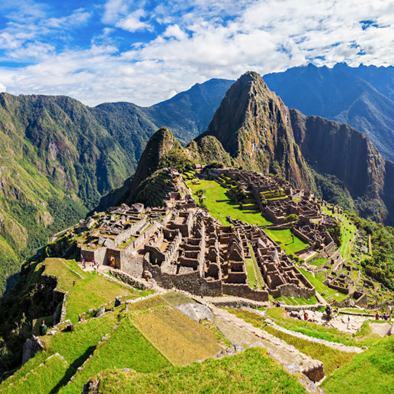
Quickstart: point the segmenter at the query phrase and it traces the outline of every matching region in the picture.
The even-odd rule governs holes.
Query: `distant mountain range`
[[[394,161],[394,67],[382,67],[368,66],[350,67],[344,63],[340,63],[331,68],[325,67],[317,67],[311,64],[304,66],[292,68],[280,73],[267,74],[263,77],[269,88],[281,97],[284,102],[288,107],[297,109],[306,115],[315,115],[345,123],[364,133],[375,145],[386,159]]]

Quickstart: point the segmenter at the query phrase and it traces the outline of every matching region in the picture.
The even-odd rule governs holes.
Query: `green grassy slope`
[[[391,337],[381,341],[365,352],[356,356],[351,363],[338,370],[331,376],[326,379],[322,386],[326,394],[344,394],[348,393],[361,394],[372,394],[389,393],[393,392],[394,380],[394,339]]]
[[[83,370],[78,372],[74,378],[73,383],[62,388],[59,392],[62,394],[80,393],[83,386],[88,380],[104,369],[129,368],[139,372],[156,372],[170,365],[170,363],[153,347],[128,318],[123,318],[115,330],[108,335],[109,340],[104,342],[98,346],[91,360],[86,363]]]
[[[126,373],[122,371],[106,372],[103,376],[100,383],[100,393],[106,394],[123,393],[195,393],[272,393],[291,394],[306,393],[306,391],[294,376],[289,375],[278,363],[267,357],[265,351],[259,348],[247,349],[244,353],[218,360],[210,359],[202,363],[194,363],[184,368],[178,367],[173,367],[165,370],[159,374],[136,374],[132,372]]]

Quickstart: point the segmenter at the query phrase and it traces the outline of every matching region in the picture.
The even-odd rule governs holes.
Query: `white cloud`
[[[91,12],[87,12],[83,9],[74,10],[72,14],[66,17],[56,18],[51,18],[47,19],[45,23],[46,27],[51,28],[59,28],[68,29],[72,27],[79,26],[85,24],[91,16]]]
[[[0,92],[6,92],[6,86],[4,86],[1,82],[0,84]]]
[[[105,11],[102,19],[104,23],[110,24],[114,23],[119,20],[119,15],[123,15],[127,13],[129,5],[129,2],[126,0],[108,0],[105,5],[104,7]]]
[[[179,26],[175,24],[176,25],[172,25],[168,26],[164,33],[161,35],[164,37],[172,37],[178,40],[186,39],[187,38],[187,34],[183,31],[181,30]]]
[[[152,26],[150,25],[146,22],[141,21],[141,18],[145,16],[146,12],[142,9],[138,9],[140,10],[135,11],[115,24],[115,26],[121,28],[130,32],[135,32],[139,30],[152,29]]]

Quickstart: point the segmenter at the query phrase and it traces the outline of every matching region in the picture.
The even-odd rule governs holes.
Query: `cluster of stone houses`
[[[239,220],[228,217],[228,219],[239,232],[242,236],[243,234],[252,247],[255,258],[259,269],[262,274],[266,289],[275,298],[282,296],[308,299],[316,294],[313,286],[298,269],[276,242],[271,239],[262,229],[255,226],[252,226]]]
[[[223,226],[206,212],[193,208],[179,210],[170,208],[152,208],[145,210],[142,204],[135,204],[130,207],[124,204],[120,207],[109,210],[105,213],[93,216],[88,222],[81,222],[80,228],[85,230],[79,243],[81,259],[103,265],[111,265],[135,278],[154,279],[157,284],[165,288],[176,288],[197,294],[210,296],[233,295],[260,301],[268,301],[269,293],[276,297],[283,295],[308,298],[315,294],[314,288],[291,262],[277,244],[260,228],[237,221],[233,221],[232,226]],[[264,290],[249,287],[245,259],[251,257],[251,246],[264,280]],[[187,199],[177,199],[187,203]],[[178,197],[172,195],[170,200]]]

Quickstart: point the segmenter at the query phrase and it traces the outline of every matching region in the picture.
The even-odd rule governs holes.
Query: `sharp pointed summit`
[[[207,135],[215,136],[238,164],[246,169],[274,173],[282,176],[299,187],[306,187],[311,185],[311,177],[309,171],[298,147],[294,141],[294,136],[290,120],[289,110],[275,93],[270,91],[260,75],[255,72],[247,72],[238,79],[227,92],[206,132],[201,135],[197,140]]]

